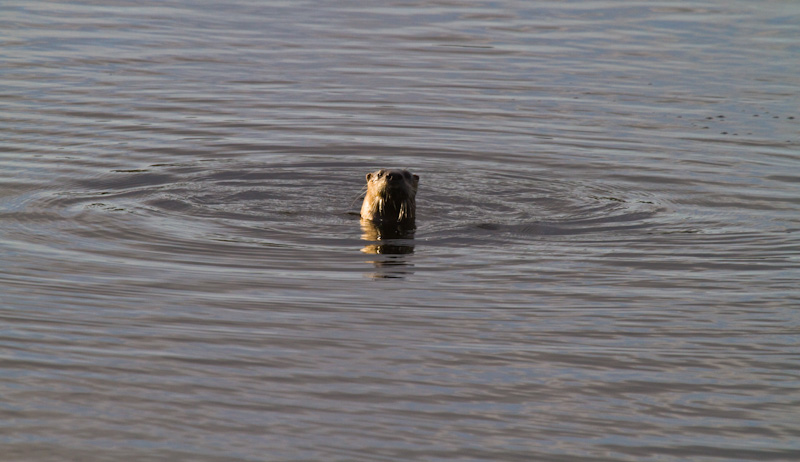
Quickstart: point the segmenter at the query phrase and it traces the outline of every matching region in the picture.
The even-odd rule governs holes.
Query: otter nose
[[[391,182],[397,181],[401,181],[402,175],[398,173],[394,172],[389,172],[386,176],[387,180]]]

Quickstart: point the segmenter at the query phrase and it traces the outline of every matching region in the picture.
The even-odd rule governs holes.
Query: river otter
[[[396,225],[408,228],[414,228],[415,212],[415,197],[420,177],[405,170],[394,170],[382,169],[366,174],[367,190],[361,209],[361,218],[380,226],[385,225]]]

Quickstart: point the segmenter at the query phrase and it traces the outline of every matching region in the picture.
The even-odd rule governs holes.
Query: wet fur
[[[412,224],[415,218],[416,206],[415,199],[419,178],[406,170],[391,170],[381,169],[381,170],[367,174],[367,190],[361,210],[361,218],[378,224],[385,223]],[[387,178],[391,175],[399,175],[401,179],[395,182],[390,182]]]

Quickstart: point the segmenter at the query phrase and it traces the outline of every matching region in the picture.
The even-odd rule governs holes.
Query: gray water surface
[[[401,2],[159,1],[59,2],[5,1],[0,18],[0,450],[7,461],[755,461],[800,459],[800,5],[791,1],[407,1]],[[357,213],[365,173],[383,167],[406,167],[421,176],[416,233],[411,239],[378,243],[363,240]]]

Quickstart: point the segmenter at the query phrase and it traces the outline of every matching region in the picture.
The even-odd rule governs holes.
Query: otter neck
[[[415,209],[415,202],[413,198],[405,198],[402,200],[392,200],[390,193],[385,196],[381,196],[377,197],[374,204],[375,212],[374,216],[382,222],[393,222],[400,223],[413,221]]]

